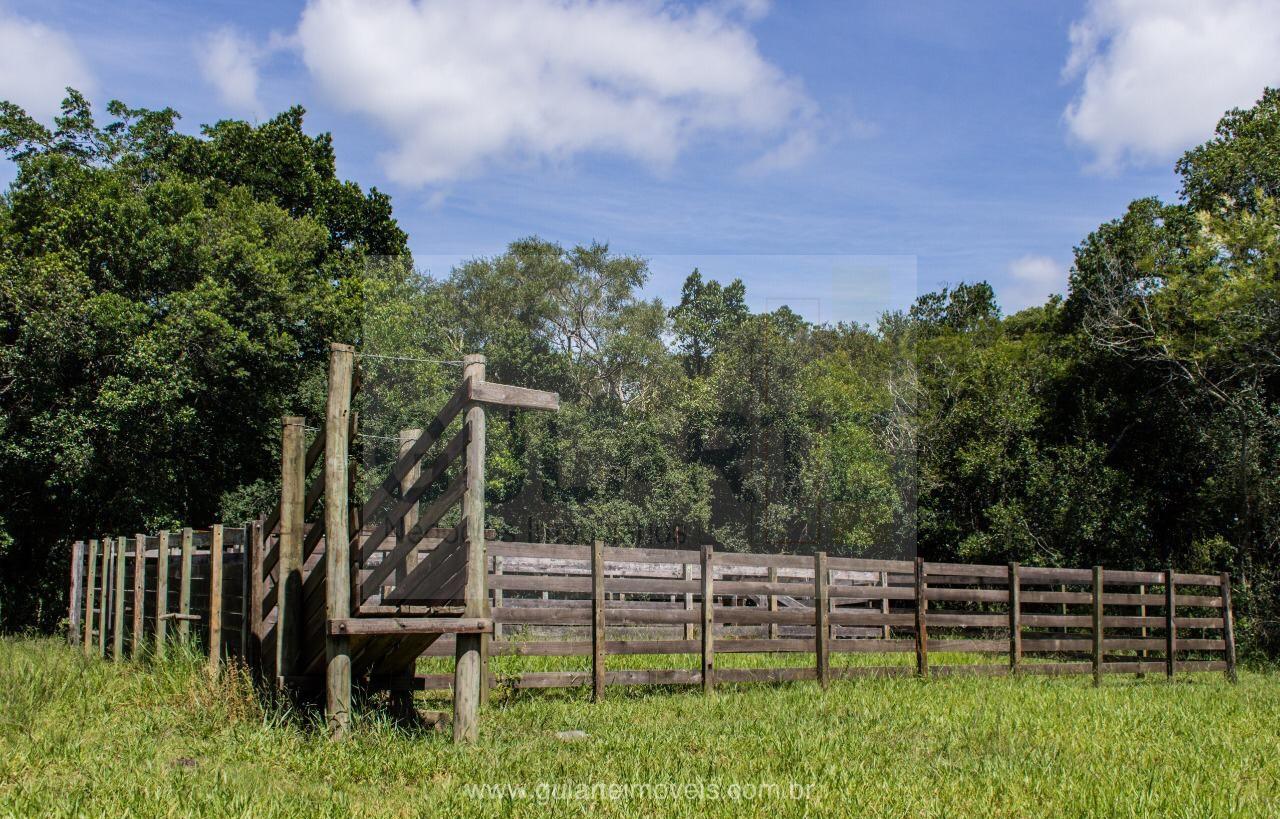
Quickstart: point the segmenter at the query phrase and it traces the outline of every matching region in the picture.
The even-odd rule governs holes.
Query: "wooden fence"
[[[508,681],[519,688],[591,686],[599,697],[606,685],[687,684],[711,688],[718,683],[837,679],[863,675],[1040,674],[1174,673],[1180,671],[1221,671],[1236,677],[1230,576],[1156,572],[981,565],[790,555],[506,542],[488,540],[488,581],[494,630],[489,656],[591,656],[591,671],[522,672]],[[96,539],[74,544],[71,579],[70,637],[88,651],[117,659],[163,650],[169,640],[198,641],[214,667],[228,655],[272,668],[274,650],[263,642],[273,632],[275,587],[269,570],[254,582],[254,545],[261,523],[240,527]],[[700,655],[699,669],[608,669],[610,655]],[[779,668],[718,668],[715,655],[740,653],[809,655],[805,663]],[[914,655],[915,664],[841,665],[830,657],[849,652]],[[1003,654],[1008,662],[938,663],[939,653]],[[446,690],[453,675],[418,674],[413,687]],[[424,561],[452,530],[431,530],[416,558]],[[454,656],[451,636],[432,643],[423,656]],[[369,679],[370,687],[391,686],[390,681]],[[256,587],[262,605],[251,604]]]

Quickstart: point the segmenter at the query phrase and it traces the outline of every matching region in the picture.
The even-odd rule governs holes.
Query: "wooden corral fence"
[[[426,428],[401,432],[399,457],[367,499],[353,498],[349,444],[357,425],[350,403],[360,383],[353,348],[335,344],[331,351],[327,416],[309,445],[302,417],[283,419],[280,504],[268,515],[246,524],[83,540],[73,544],[70,577],[69,637],[90,652],[117,659],[163,653],[171,641],[198,641],[215,672],[225,657],[240,657],[264,684],[325,691],[326,714],[335,737],[348,727],[352,685],[390,691],[393,708],[411,710],[413,690],[452,688],[454,740],[472,741],[478,732],[478,709],[494,679],[488,668],[490,655],[591,656],[590,671],[530,672],[505,680],[521,688],[591,685],[598,699],[607,685],[723,683],[841,678],[867,674],[1052,673],[1143,673],[1219,670],[1236,677],[1229,575],[976,565],[837,557],[657,549],[503,542],[484,526],[485,407],[556,411],[558,395],[486,382],[483,356],[465,358],[462,383]],[[609,655],[699,654],[699,669],[608,669]],[[814,658],[787,668],[718,668],[716,653],[786,653]],[[832,665],[831,654],[913,652],[915,665]],[[1007,653],[1009,663],[931,664],[929,655],[956,652]],[[453,675],[417,675],[419,657],[453,655]]]

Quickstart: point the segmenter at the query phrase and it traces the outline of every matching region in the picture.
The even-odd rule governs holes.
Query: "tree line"
[[[0,147],[18,168],[0,209],[0,629],[53,628],[63,613],[67,541],[93,535],[238,521],[260,514],[275,501],[281,415],[322,416],[327,343],[347,340],[363,352],[357,454],[366,483],[393,457],[396,431],[425,424],[455,387],[462,353],[485,352],[490,379],[561,392],[560,413],[493,413],[486,479],[493,526],[518,539],[634,544],[715,542],[721,548],[885,556],[918,552],[930,559],[1186,570],[1231,569],[1236,578],[1242,643],[1269,654],[1280,648],[1276,555],[1280,489],[1280,246],[1280,91],[1268,89],[1253,108],[1226,113],[1212,138],[1176,162],[1183,188],[1175,202],[1141,199],[1078,244],[1067,295],[1007,316],[981,277],[924,295],[870,325],[810,323],[788,308],[753,314],[742,281],[719,282],[692,270],[675,305],[644,297],[647,263],[598,243],[569,247],[530,236],[433,279],[416,271],[386,195],[337,178],[331,137],[306,133],[301,107],[258,125],[228,119],[184,135],[176,113],[108,105],[105,126],[73,90],[51,128],[0,102]]]

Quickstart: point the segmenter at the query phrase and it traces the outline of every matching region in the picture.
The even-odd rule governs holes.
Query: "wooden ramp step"
[[[357,636],[429,634],[480,634],[493,632],[493,621],[489,618],[434,617],[362,617],[343,619],[332,619],[328,621],[328,634],[335,636]]]

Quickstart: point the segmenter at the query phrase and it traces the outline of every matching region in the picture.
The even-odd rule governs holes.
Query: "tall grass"
[[[1247,672],[1234,687],[1217,674],[1189,675],[1170,685],[1160,677],[1109,677],[1099,690],[1086,678],[863,679],[837,682],[825,692],[813,683],[728,686],[707,698],[695,689],[610,689],[604,703],[591,704],[584,690],[500,693],[483,715],[481,742],[466,749],[451,745],[446,732],[400,728],[371,705],[357,714],[351,738],[331,744],[314,715],[258,699],[246,675],[234,670],[212,680],[195,654],[179,652],[163,664],[114,664],[86,658],[54,639],[0,639],[0,815],[206,816],[808,815],[935,816],[1272,816],[1280,813],[1280,686],[1271,674]],[[556,738],[565,729],[587,733],[579,742]]]

